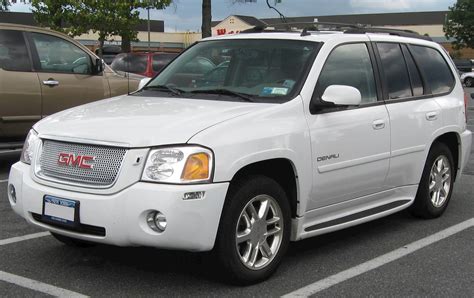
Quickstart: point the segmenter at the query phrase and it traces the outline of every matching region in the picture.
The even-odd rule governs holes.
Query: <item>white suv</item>
[[[436,218],[445,211],[453,191],[454,183],[468,160],[471,144],[471,132],[466,129],[466,98],[454,66],[440,45],[426,40],[384,34],[312,33],[304,31],[243,34],[206,39],[190,47],[138,92],[73,108],[45,118],[35,125],[27,138],[20,161],[12,167],[9,179],[9,200],[14,211],[33,225],[48,230],[59,240],[71,245],[102,243],[123,246],[147,246],[194,251],[208,251],[213,249],[231,281],[245,284],[264,280],[275,271],[291,241],[296,241],[369,221],[409,208],[415,215],[426,218]]]

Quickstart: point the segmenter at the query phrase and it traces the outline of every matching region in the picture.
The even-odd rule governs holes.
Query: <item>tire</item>
[[[95,246],[96,244],[91,242],[77,239],[62,235],[51,232],[52,236],[58,240],[59,241],[68,246],[74,247],[78,247],[83,248]]]
[[[412,214],[418,217],[429,219],[438,217],[443,214],[447,207],[453,191],[455,170],[452,154],[449,148],[444,143],[434,143],[429,153],[423,172],[415,200],[411,208]],[[438,191],[439,188],[439,195],[437,195]],[[432,188],[430,191],[430,184]]]
[[[465,82],[465,86],[468,87],[473,87],[474,85],[474,79],[470,77],[466,78],[464,82]]]
[[[215,253],[227,280],[233,284],[244,285],[253,284],[265,280],[275,272],[288,247],[290,237],[291,223],[290,205],[285,192],[277,182],[265,176],[250,176],[231,184],[221,218],[215,248]],[[237,241],[237,235],[241,234],[241,240]],[[268,210],[264,216],[263,210]],[[275,234],[266,236],[270,232]]]

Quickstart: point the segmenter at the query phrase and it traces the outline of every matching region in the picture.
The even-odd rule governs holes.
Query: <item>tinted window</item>
[[[410,49],[415,59],[433,94],[446,92],[450,91],[454,83],[454,78],[451,71],[448,66],[448,65],[440,53],[436,50],[428,47],[420,46],[410,46]]]
[[[321,96],[326,88],[331,85],[346,85],[354,87],[358,89],[362,96],[362,103],[369,103],[377,101],[376,90],[373,70],[368,50],[366,45],[362,43],[358,44],[352,44],[342,45],[333,50],[326,62],[318,79],[317,88],[319,95]]]
[[[413,94],[414,96],[418,96],[423,95],[424,91],[424,90],[421,77],[418,69],[413,59],[406,46],[407,45],[402,45],[402,48],[403,52],[407,65],[409,73],[412,89]]]
[[[146,72],[148,56],[144,55],[121,54],[118,54],[114,60],[111,65],[112,69],[119,71],[129,72],[136,73],[142,73]]]
[[[389,95],[389,99],[403,98],[412,96],[412,92],[407,69],[401,50],[400,45],[395,43],[377,43],[377,46],[381,60],[383,72]]]
[[[91,71],[91,59],[89,55],[74,44],[56,36],[36,33],[31,33],[31,37],[37,51],[39,58],[39,63],[38,67],[41,71],[48,72],[70,73],[79,74],[89,74]]]
[[[177,54],[162,54],[158,55],[153,55],[152,64],[152,68],[154,72],[158,72],[166,66]]]
[[[11,30],[0,30],[0,68],[11,71],[31,71],[31,64],[28,53],[26,45],[21,31]]]

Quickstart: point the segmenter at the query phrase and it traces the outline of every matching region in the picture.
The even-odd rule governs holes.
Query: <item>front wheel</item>
[[[287,249],[290,236],[290,207],[285,192],[277,182],[265,176],[252,176],[231,185],[221,219],[216,246],[216,251],[218,258],[230,281],[239,284],[251,284],[264,280],[274,273]]]
[[[416,216],[424,218],[435,218],[441,216],[446,209],[452,194],[455,172],[452,154],[449,148],[444,143],[435,143],[429,153],[424,169],[422,178],[419,185],[417,194],[414,203],[411,207],[412,213]]]

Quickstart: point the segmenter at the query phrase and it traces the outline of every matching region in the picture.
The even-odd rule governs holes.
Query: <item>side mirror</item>
[[[104,67],[102,59],[96,58],[93,64],[93,67],[92,72],[94,75],[102,73],[104,71]]]
[[[362,99],[361,94],[359,90],[353,87],[344,85],[332,85],[327,87],[323,94],[321,98],[324,102],[332,103],[337,106],[341,105],[344,106],[356,106],[360,105]]]
[[[151,79],[152,78],[147,78],[149,77],[145,78],[144,78],[140,80],[137,90],[139,90],[143,88]]]
[[[356,106],[360,105],[362,99],[361,94],[359,90],[353,87],[344,85],[329,85],[325,90],[321,98],[313,98],[311,102],[310,109],[311,113],[321,110],[325,108],[335,108],[339,106]]]

